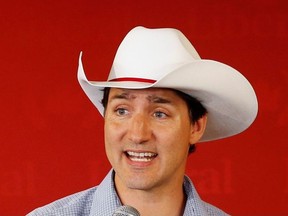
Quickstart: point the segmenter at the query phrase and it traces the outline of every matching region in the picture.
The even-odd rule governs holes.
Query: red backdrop
[[[288,5],[285,0],[194,1],[190,0],[182,1],[131,1],[126,0],[103,1],[81,0],[38,1],[2,0],[0,8],[0,48],[1,97],[0,114],[1,121],[0,128],[0,215],[7,216],[23,215],[35,208],[67,195],[98,184],[110,168],[104,152],[103,141],[103,120],[77,84],[76,75],[79,51],[83,51],[84,66],[88,77],[93,80],[105,80],[109,71],[118,45],[129,30],[138,25],[149,27],[174,27],[180,29],[192,42],[202,57],[224,62],[235,67],[247,77],[255,88],[259,101],[259,113],[256,121],[249,130],[235,137],[199,145],[196,153],[190,156],[187,172],[193,179],[203,199],[216,205],[233,215],[288,215],[288,150],[285,138],[288,133],[287,72],[287,43],[288,27],[287,23]]]

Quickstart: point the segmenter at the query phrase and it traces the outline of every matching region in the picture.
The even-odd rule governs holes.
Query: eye
[[[128,114],[128,110],[127,110],[123,108],[117,108],[115,111],[117,115],[122,116]]]
[[[167,114],[163,112],[159,111],[156,111],[153,115],[154,117],[162,119],[162,118],[166,118],[167,116]]]

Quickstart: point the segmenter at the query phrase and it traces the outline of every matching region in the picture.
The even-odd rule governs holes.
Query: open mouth
[[[148,162],[153,160],[157,155],[156,153],[146,152],[140,152],[126,151],[126,154],[128,158],[132,161],[141,162]]]

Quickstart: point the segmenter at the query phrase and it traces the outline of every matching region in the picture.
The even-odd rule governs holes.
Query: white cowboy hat
[[[81,59],[82,52],[79,58],[78,79],[81,86],[88,97],[103,116],[104,109],[101,101],[103,97],[103,89],[106,87],[111,87],[131,89],[158,88],[169,88],[179,90],[198,99],[208,111],[208,118],[206,130],[200,142],[214,140],[238,134],[248,128],[252,123],[256,117],[258,109],[257,99],[253,88],[244,76],[236,70],[229,66],[216,61],[201,59],[192,45],[184,35],[178,30],[170,28],[150,29],[142,27],[136,27],[129,32],[119,46],[107,81],[88,81],[84,72]]]

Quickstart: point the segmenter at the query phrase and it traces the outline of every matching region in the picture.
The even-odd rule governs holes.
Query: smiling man
[[[189,151],[190,143],[196,143],[203,134],[206,123],[206,116],[196,121],[193,125],[190,120],[188,107],[185,101],[173,90],[159,88],[150,88],[142,90],[132,90],[112,88],[109,94],[108,103],[105,112],[105,143],[107,155],[110,162],[116,173],[115,178],[115,182],[116,188],[122,202],[134,206],[145,215],[183,215],[183,204],[186,198],[183,192],[183,181],[187,158]]]
[[[195,150],[195,143],[220,139],[238,134],[248,128],[256,118],[258,107],[255,92],[246,78],[233,68],[217,61],[201,59],[192,45],[180,31],[171,28],[151,29],[136,27],[129,32],[120,45],[117,52],[107,81],[88,81],[83,70],[80,54],[78,73],[78,79],[83,90],[104,118],[105,126],[105,149],[112,168],[100,185],[82,192],[74,194],[33,211],[30,215],[53,215],[57,216],[72,215],[109,216],[117,209],[123,205],[132,206],[138,210],[141,216],[160,216],[227,215],[223,211],[201,200],[191,180],[185,174],[188,155]]]

